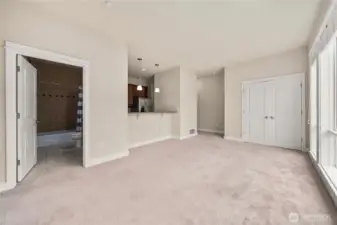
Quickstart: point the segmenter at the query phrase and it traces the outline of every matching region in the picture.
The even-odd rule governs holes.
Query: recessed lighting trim
[[[104,2],[106,6],[110,7],[112,4],[112,0],[105,0]]]

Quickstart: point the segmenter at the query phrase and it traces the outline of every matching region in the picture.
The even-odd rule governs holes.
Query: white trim
[[[211,129],[198,129],[198,131],[212,133],[220,134],[224,134],[224,131],[215,130]]]
[[[291,148],[287,148],[278,146],[270,145],[264,144],[266,143],[252,142],[248,141],[241,138],[228,136],[224,136],[224,138],[225,140],[238,142],[247,143],[256,144],[264,146],[273,147],[280,148],[289,149]],[[290,149],[293,150],[302,152],[306,152],[308,151],[307,149],[303,150],[299,149]]]
[[[133,144],[128,148],[131,149],[139,147],[150,144],[158,142],[163,141],[170,139],[172,139],[172,137],[171,136],[167,136],[165,137],[154,139],[147,141],[137,143]]]
[[[190,138],[197,136],[198,136],[198,133],[194,133],[196,134],[190,134],[192,135],[183,136],[175,139],[177,139],[182,140]]]
[[[244,142],[246,142],[241,138],[228,136],[224,136],[224,139],[229,141]]]
[[[288,74],[280,75],[276,76],[261,78],[257,79],[253,79],[244,81],[241,81],[241,84],[245,84],[254,83],[270,81],[280,79],[278,78],[282,78],[286,76],[298,76],[300,75],[305,76],[305,72],[298,72],[300,73]]]
[[[7,183],[1,183],[0,186],[0,193],[3,192],[13,189],[15,186],[16,185],[12,186],[11,186]]]
[[[16,139],[17,131],[16,126],[17,120],[16,115],[17,111],[16,106],[17,98],[16,85],[17,81],[16,70],[16,59],[17,55],[21,55],[31,57],[47,60],[60,63],[76,66],[83,68],[83,99],[84,105],[83,109],[84,113],[83,120],[83,133],[84,137],[90,137],[90,130],[88,118],[90,114],[89,99],[87,96],[89,96],[89,62],[85,60],[75,58],[60,54],[14,43],[5,40],[5,67],[6,89],[6,150],[5,148],[6,156],[6,179],[5,177],[6,187],[11,188],[15,187],[17,182],[16,180],[17,168],[16,164],[17,154],[17,146]],[[83,149],[83,166],[88,167],[90,158],[89,151],[89,138],[84,138]]]
[[[100,158],[95,159],[91,159],[89,163],[85,166],[86,168],[89,167],[95,166],[100,164],[105,163],[118,159],[129,156],[129,151],[127,151],[117,154],[115,154],[107,156]]]
[[[6,183],[0,183],[0,193],[8,190],[7,189]]]
[[[306,103],[306,87],[308,83],[306,78],[305,73],[303,73],[301,78],[301,82],[302,86],[301,85],[302,90],[301,97],[302,97],[301,104],[302,102],[301,108],[301,112],[302,128],[301,126],[302,134],[302,151],[305,151],[306,145],[306,139],[307,124],[306,115],[309,116],[309,113],[307,112]]]
[[[48,60],[54,62],[71,65],[79,67],[88,67],[90,63],[86,60],[76,58],[61,54],[55,53],[50,51],[38,49],[33,47],[22,45],[15,43],[7,41],[5,41],[5,45],[4,48],[6,49],[10,49],[18,54],[30,57],[34,57],[35,58]]]

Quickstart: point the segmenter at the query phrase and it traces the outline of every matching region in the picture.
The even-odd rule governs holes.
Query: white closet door
[[[266,99],[266,82],[259,82],[255,83],[248,84],[248,108],[246,105],[247,111],[247,115],[246,120],[247,118],[248,137],[249,141],[256,143],[261,143],[261,144],[265,143],[265,135],[266,129],[265,125],[266,115],[265,111]]]
[[[290,76],[285,76],[281,78],[275,80],[276,90],[275,113],[274,117],[275,123],[275,130],[276,140],[275,145],[282,147],[293,149],[302,149],[302,118],[301,114],[302,106],[302,89],[301,85],[302,81],[302,75],[292,75]]]
[[[276,99],[276,86],[275,81],[267,81],[269,82],[265,82],[266,87],[265,88],[265,93],[266,93],[265,97],[266,101],[265,108],[265,116],[266,114],[265,127],[266,131],[265,138],[265,144],[268,145],[276,145],[276,133],[275,129],[276,125],[275,115]]]

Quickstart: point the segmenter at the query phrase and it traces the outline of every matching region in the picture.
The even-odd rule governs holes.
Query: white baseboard
[[[3,192],[13,189],[15,186],[16,185],[10,185],[7,183],[0,183],[0,193]]]
[[[228,136],[224,136],[224,139],[232,141],[243,142],[245,141],[241,138]]]
[[[6,183],[0,183],[0,193],[6,191],[7,191],[7,187]]]
[[[130,144],[132,145],[128,148],[130,149],[135,148],[146,145],[158,142],[163,141],[170,139],[172,139],[172,137],[170,136],[165,136],[167,137],[163,137],[155,139],[154,139],[147,141],[137,143],[133,144]]]
[[[86,167],[90,167],[104,163],[111,161],[128,156],[129,156],[129,151],[124,152],[115,154],[100,158],[98,158],[90,160],[89,164],[84,166]]]
[[[197,136],[198,136],[198,135],[197,131],[195,134],[193,134],[181,137],[175,139],[177,139],[182,140]]]
[[[224,131],[215,130],[209,129],[198,129],[198,131],[212,133],[220,134],[224,134]]]

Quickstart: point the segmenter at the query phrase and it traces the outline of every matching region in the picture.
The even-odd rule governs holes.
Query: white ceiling
[[[200,75],[210,74],[221,67],[227,66],[234,63],[262,57],[307,45],[312,25],[318,11],[320,0],[236,0],[217,2],[202,1],[194,2],[192,0],[164,2],[158,0],[149,2],[141,0],[125,1],[112,1],[111,7],[107,7],[102,0],[82,1],[69,3],[44,4],[47,8],[59,13],[64,17],[90,27],[100,32],[104,32],[117,39],[125,41],[129,47],[129,73],[133,76],[143,75],[148,76],[155,72],[154,63],[160,63],[159,71],[175,66],[181,65],[196,71]],[[143,57],[143,67],[148,70],[142,72],[136,57]]]

